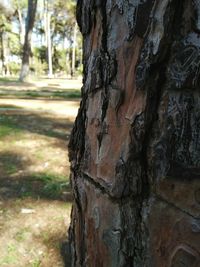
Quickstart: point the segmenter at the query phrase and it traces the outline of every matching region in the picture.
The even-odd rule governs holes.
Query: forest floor
[[[61,254],[61,249],[64,243],[67,239],[67,230],[69,226],[70,219],[71,203],[72,199],[69,182],[69,164],[67,152],[67,145],[74,120],[78,110],[80,93],[81,82],[77,81],[62,79],[41,79],[33,82],[21,84],[14,80],[0,79],[0,256],[0,266],[4,267],[55,267],[64,266],[63,260]]]

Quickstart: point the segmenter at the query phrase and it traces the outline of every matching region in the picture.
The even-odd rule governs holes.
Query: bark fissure
[[[179,211],[184,213],[189,216],[196,219],[200,219],[200,217],[193,216],[195,215],[188,212],[188,211],[183,209],[179,207],[173,203],[165,199],[161,196],[159,194],[155,194],[155,198],[159,199],[158,200],[163,202],[167,204],[175,209],[179,210]]]
[[[151,189],[150,180],[148,173],[149,166],[148,161],[148,148],[150,144],[151,140],[151,136],[155,124],[158,119],[158,114],[159,106],[163,90],[165,86],[166,80],[166,72],[169,60],[171,40],[164,52],[165,52],[164,57],[158,53],[157,57],[162,59],[162,63],[161,61],[160,64],[150,64],[149,69],[149,73],[150,79],[146,80],[147,88],[143,88],[143,90],[147,91],[146,109],[144,112],[144,128],[142,131],[141,138],[140,142],[142,143],[140,155],[138,160],[139,160],[141,168],[141,175],[138,180],[141,184],[139,187],[137,192],[140,196],[137,201],[135,197],[133,201],[136,208],[136,219],[137,223],[135,226],[135,236],[141,243],[135,242],[134,252],[131,256],[133,266],[143,266],[144,262],[144,258],[145,252],[147,248],[143,244],[142,246],[142,240],[144,240],[144,234],[141,226],[143,223],[142,211],[143,211],[144,204],[150,196]],[[133,135],[134,133],[134,127],[138,117],[137,116],[132,126],[133,128]],[[129,162],[130,161],[137,161],[137,158],[130,158]],[[133,141],[133,151],[135,151],[135,145]],[[136,127],[135,132],[136,130],[138,134],[138,128]],[[126,164],[131,166],[131,163]],[[135,155],[132,152],[131,155]]]

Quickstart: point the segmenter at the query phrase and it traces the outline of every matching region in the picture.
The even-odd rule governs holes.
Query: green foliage
[[[15,9],[20,9],[22,11],[25,9],[27,9],[28,3],[28,1],[26,0],[19,0],[21,1],[17,0],[12,0],[11,2],[14,9],[17,10]]]
[[[9,35],[9,47],[11,55],[13,55],[20,56],[22,51],[21,50],[21,46],[19,42],[19,36],[17,34],[11,33]]]
[[[56,49],[56,47],[54,47],[53,60],[53,68],[54,72],[59,72],[65,70],[66,70],[66,50],[62,49]]]
[[[13,75],[18,75],[18,74],[20,70],[20,64],[15,62],[9,62],[8,64],[10,71]]]
[[[1,13],[0,14],[0,31],[1,33],[6,32],[10,32],[11,30],[11,23],[10,18],[5,15],[7,14]]]
[[[46,59],[47,50],[46,46],[43,45],[39,47],[35,47],[33,50],[33,55],[43,63],[47,60]]]

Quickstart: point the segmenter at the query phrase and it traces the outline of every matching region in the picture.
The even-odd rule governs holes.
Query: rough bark
[[[72,266],[109,267],[179,267],[183,266],[192,267],[200,266],[200,97],[199,92],[200,72],[200,1],[158,0],[135,0],[130,1],[114,0],[93,1],[89,0],[79,0],[77,8],[77,20],[84,38],[83,46],[84,50],[84,85],[82,89],[82,100],[69,145],[71,166],[71,179],[74,196],[74,203],[69,234],[71,244]]]
[[[31,38],[34,25],[35,17],[37,6],[37,0],[28,0],[28,11],[26,21],[26,28],[24,44],[23,48],[22,63],[21,69],[20,76],[19,80],[22,81],[26,78],[29,72],[29,60],[31,53]]]

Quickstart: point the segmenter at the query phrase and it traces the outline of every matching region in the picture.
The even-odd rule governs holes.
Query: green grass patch
[[[18,169],[18,168],[15,163],[8,162],[4,162],[4,167],[6,171],[7,174],[10,175],[14,174]]]
[[[33,98],[36,97],[37,98],[37,97],[40,97],[40,93],[38,92],[33,91],[33,92],[27,92],[24,94],[24,96],[34,97]],[[22,94],[23,97],[23,94]],[[20,94],[21,95],[21,94]]]
[[[14,134],[15,134],[15,135],[20,133],[21,132],[20,129],[13,127],[13,125],[3,125],[1,126],[0,124],[0,138],[2,138],[9,135]]]
[[[19,91],[13,92],[13,90],[11,91],[5,89],[5,91],[1,91],[0,94],[1,97],[7,97],[26,98],[38,98],[57,99],[67,99],[80,98],[81,96],[81,91],[77,89],[70,89],[55,91],[48,90],[28,91]]]
[[[32,230],[30,228],[26,227],[21,229],[15,234],[15,237],[14,237],[16,241],[21,242],[22,242],[26,239],[27,235],[27,233],[28,233]]]
[[[54,98],[55,97],[66,98],[80,98],[81,96],[81,92],[80,90],[76,90],[70,89],[72,90],[63,91],[65,92],[61,91],[57,91],[53,93]]]
[[[3,115],[0,115],[0,138],[2,138],[9,135],[15,134],[15,135],[20,133],[21,131],[18,127],[18,126],[14,124],[13,120],[7,116]]]
[[[70,190],[70,186],[69,181],[66,176],[62,175],[57,175],[45,173],[41,173],[39,174],[33,175],[31,178],[31,180],[37,180],[39,181],[43,184],[40,191],[40,195],[49,198],[49,197],[55,199],[60,197],[63,191],[67,190],[68,191]]]
[[[54,199],[59,198],[61,194],[64,187],[65,187],[64,183],[52,182],[48,183],[43,187],[43,188],[41,192],[42,195],[46,197],[49,197]]]
[[[39,259],[34,259],[31,265],[31,267],[40,267],[41,265],[41,260]]]
[[[7,249],[7,255],[0,260],[0,266],[8,265],[17,264],[18,261],[17,256],[17,250],[16,246],[12,244],[8,244]]]
[[[0,104],[0,110],[3,109],[1,110],[8,109],[24,109],[22,107],[13,105],[4,105]]]
[[[17,78],[15,77],[0,77],[0,82],[8,83],[13,82],[18,82]]]
[[[24,96],[26,96],[36,98],[40,97],[55,98],[67,99],[74,98],[80,98],[81,96],[81,92],[80,90],[70,89],[65,90],[67,91],[62,90],[58,91],[45,90],[39,91],[34,91],[24,92]],[[22,96],[21,92],[20,95]]]
[[[65,182],[69,181],[69,179],[64,175],[57,175],[49,173],[37,173],[39,174],[34,174],[31,176],[31,180],[36,180],[41,181],[45,183],[49,183],[50,181]]]
[[[62,195],[62,193],[66,191],[69,192],[71,191],[69,180],[66,176],[62,175],[57,175],[45,173],[41,173],[39,174],[33,174],[26,178],[26,180],[24,184],[23,185],[23,191],[21,194],[21,198],[28,197],[34,197],[56,199],[60,199]]]

